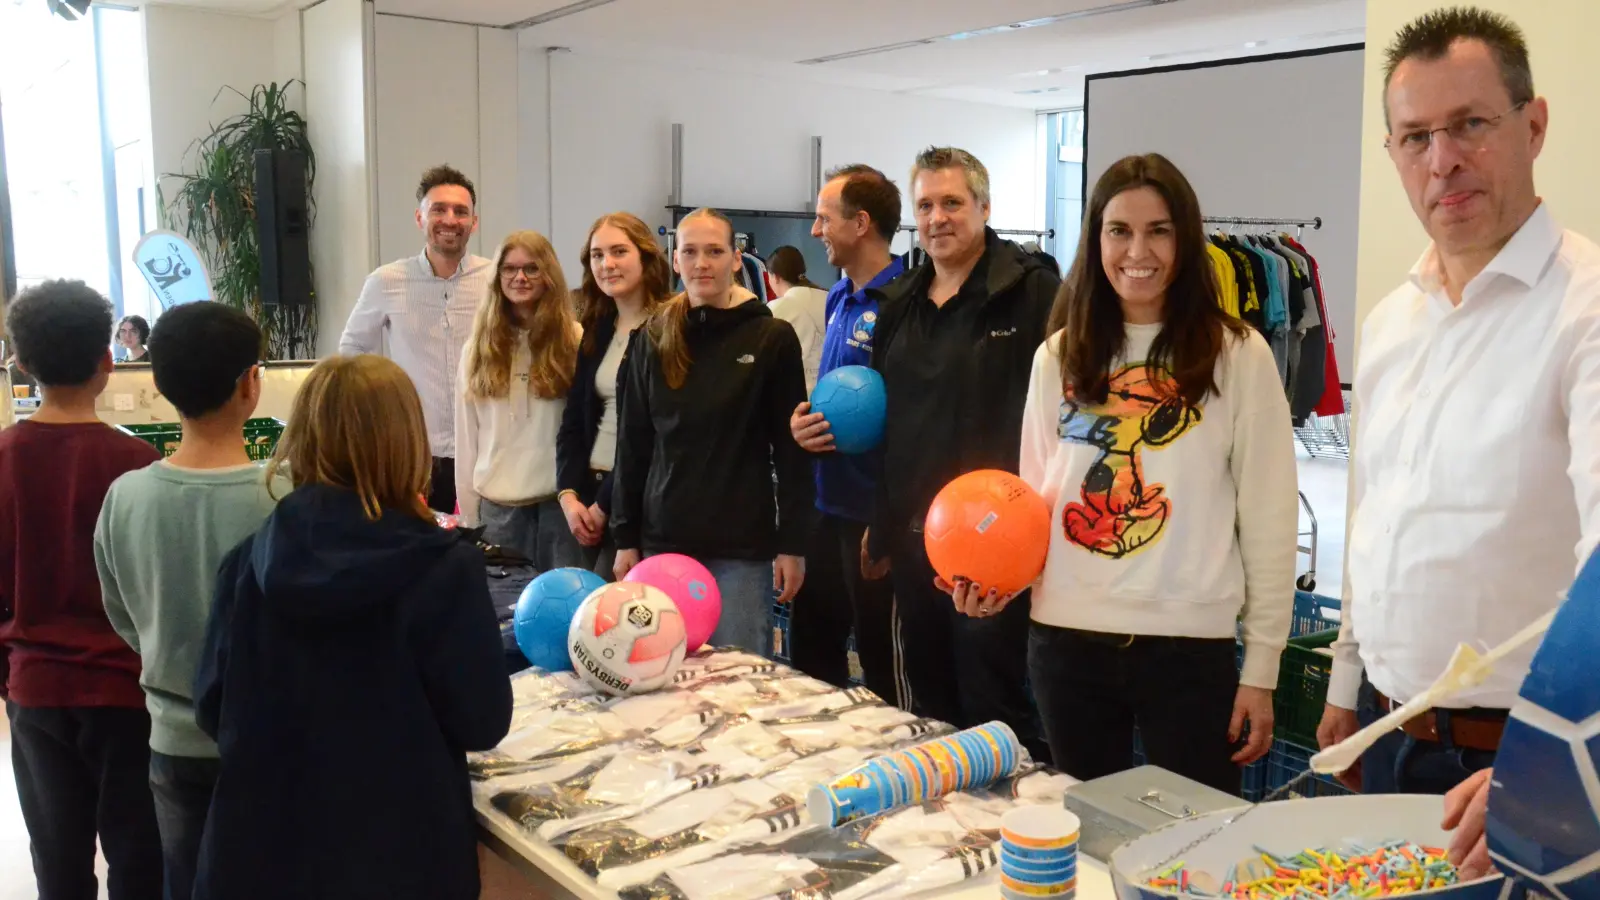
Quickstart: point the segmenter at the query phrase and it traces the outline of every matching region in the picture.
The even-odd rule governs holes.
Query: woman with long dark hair
[[[625,379],[620,377],[627,360],[627,346],[632,335],[670,295],[671,265],[645,223],[628,212],[605,214],[594,222],[583,246],[583,280],[576,296],[583,337],[579,350],[577,370],[556,443],[559,500],[569,529],[584,550],[587,565],[606,578],[612,575],[615,548],[608,525],[611,514],[618,417]]]
[[[1032,597],[1028,668],[1056,765],[1082,780],[1128,768],[1137,727],[1150,762],[1230,793],[1240,790],[1240,767],[1265,754],[1273,736],[1272,694],[1291,616],[1297,524],[1296,466],[1287,398],[1268,345],[1259,334],[1221,309],[1196,195],[1182,173],[1161,155],[1123,158],[1098,180],[1089,202],[1076,260],[1052,310],[1050,336],[1035,355],[1022,432],[1021,474],[1053,507],[1053,531],[1045,572]],[[1238,668],[1235,633],[1243,621],[1243,669]]]
[[[676,262],[686,290],[663,305],[630,344],[625,401],[622,405],[614,481],[612,527],[617,548],[614,575],[620,579],[646,555],[671,552],[694,556],[717,578],[723,610],[711,642],[765,654],[770,651],[772,592],[786,604],[801,587],[813,496],[810,460],[789,435],[789,412],[806,398],[798,340],[790,326],[772,317],[765,303],[733,282],[739,259],[728,218],[703,208],[678,223]]]

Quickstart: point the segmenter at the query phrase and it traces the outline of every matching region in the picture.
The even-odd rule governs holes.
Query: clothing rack
[[[1036,238],[1055,238],[1055,229],[992,229],[995,233],[1003,236],[1007,235],[1022,236],[1032,236]],[[897,230],[914,234],[918,229],[916,225],[903,225]]]
[[[1312,219],[1297,219],[1242,217],[1203,216],[1204,224],[1225,225],[1266,226],[1273,227],[1293,227],[1297,229],[1297,238],[1306,227],[1315,230],[1320,230],[1323,223],[1322,217],[1316,217]]]

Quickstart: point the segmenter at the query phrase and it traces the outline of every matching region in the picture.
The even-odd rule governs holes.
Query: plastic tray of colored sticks
[[[1440,808],[1438,797],[1406,796],[1350,796],[1288,801],[1261,805],[1250,810],[1234,809],[1178,821],[1127,843],[1112,853],[1109,863],[1119,900],[1167,900],[1176,896],[1218,900],[1360,900],[1405,896],[1448,897],[1452,900],[1497,900],[1505,881],[1499,876],[1461,883],[1441,850],[1450,838],[1439,826]],[[1231,820],[1236,820],[1206,841],[1195,843]]]

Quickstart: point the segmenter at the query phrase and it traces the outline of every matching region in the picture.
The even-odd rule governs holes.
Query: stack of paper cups
[[[1077,881],[1077,856],[1080,822],[1075,815],[1058,806],[1032,805],[1019,807],[1008,812],[1001,818],[1001,846],[1000,850],[1002,894],[1006,900],[1073,900]]]
[[[807,795],[807,810],[812,823],[831,828],[852,820],[910,804],[917,804],[950,793],[985,786],[1014,773],[1026,756],[1013,731],[1003,723],[994,722],[879,757],[826,784],[813,787]]]

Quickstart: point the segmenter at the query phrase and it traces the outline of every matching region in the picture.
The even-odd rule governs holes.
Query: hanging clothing
[[[765,264],[759,257],[747,252],[742,252],[741,285],[767,303],[777,299],[778,295],[773,286]]]
[[[1209,242],[1206,246],[1208,256],[1216,273],[1220,300],[1225,311],[1236,318],[1241,316],[1238,286],[1235,269],[1227,251]]]
[[[1312,409],[1319,416],[1339,415],[1347,412],[1343,397],[1343,387],[1339,374],[1334,345],[1335,334],[1327,310],[1325,293],[1320,276],[1320,268],[1315,259],[1306,253],[1311,265],[1314,290],[1318,313],[1323,331],[1322,337],[1324,362],[1321,372],[1321,392],[1316,391],[1314,381],[1308,389],[1307,399],[1316,396]],[[1297,241],[1286,239],[1289,244],[1305,254],[1305,248]],[[1315,372],[1306,376],[1312,380],[1316,377]]]
[[[1267,341],[1290,403],[1294,423],[1301,424],[1310,414],[1335,415],[1345,411],[1333,351],[1333,336],[1316,259],[1302,244],[1285,234],[1241,236],[1217,233],[1210,236],[1206,255],[1218,272],[1220,306],[1253,326]]]

